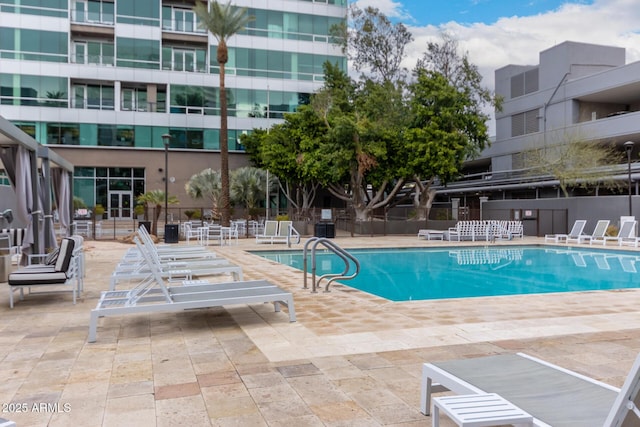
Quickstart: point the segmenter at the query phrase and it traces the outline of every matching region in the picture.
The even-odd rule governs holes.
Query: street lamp
[[[170,134],[163,134],[162,136],[165,152],[165,169],[164,167],[165,175],[164,183],[165,185],[165,234],[166,232],[166,226],[168,223],[168,152],[170,141],[172,137]]]
[[[628,165],[628,210],[629,216],[632,216],[632,199],[631,176],[631,154],[634,146],[634,142],[630,141],[624,142],[624,147],[627,155]]]

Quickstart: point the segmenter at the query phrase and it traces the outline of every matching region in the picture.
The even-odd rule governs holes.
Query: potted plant
[[[96,204],[93,211],[94,212],[94,216],[96,220],[102,220],[105,212],[105,208],[100,204]]]
[[[135,213],[137,219],[140,220],[144,220],[145,218],[145,209],[144,205],[140,204],[136,204],[134,208],[134,215]]]

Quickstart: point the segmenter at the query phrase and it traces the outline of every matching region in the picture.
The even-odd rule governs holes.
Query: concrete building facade
[[[594,185],[592,189],[573,189],[571,196],[594,197],[593,203],[598,204],[597,196],[609,196],[606,201],[612,221],[627,213],[627,160],[624,143],[630,141],[634,143],[630,156],[632,202],[639,195],[640,169],[637,161],[640,150],[640,62],[626,64],[624,48],[567,41],[540,52],[538,65],[508,65],[495,71],[496,93],[504,99],[502,111],[496,111],[496,136],[490,147],[485,150],[478,159],[468,162],[465,178],[439,190],[440,198],[446,198],[453,204],[480,212],[480,207],[516,211],[522,208],[524,199],[534,199],[526,202],[527,210],[536,205],[535,200],[546,199],[545,206],[552,204],[560,209],[569,209],[568,222],[585,213],[573,210],[574,203],[566,203],[554,176],[537,176],[528,170],[522,155],[526,151],[578,139],[590,142],[612,144],[620,150],[620,164],[611,168],[612,176],[624,183],[622,190],[612,192]]]

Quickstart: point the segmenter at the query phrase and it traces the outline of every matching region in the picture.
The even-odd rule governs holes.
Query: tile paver
[[[507,352],[522,351],[620,387],[640,348],[639,289],[619,291],[393,303],[334,284],[330,293],[302,289],[302,273],[249,254],[247,250],[281,249],[285,246],[256,245],[252,239],[240,239],[238,245],[210,248],[242,266],[246,279],[267,278],[294,293],[298,322],[289,324],[286,312],[274,313],[271,304],[257,304],[172,313],[157,313],[100,319],[97,343],[86,343],[90,309],[94,307],[100,292],[108,288],[108,276],[128,246],[114,241],[86,241],[87,273],[84,292],[75,306],[68,295],[29,295],[12,310],[8,308],[8,289],[0,287],[0,391],[1,417],[12,419],[20,426],[226,426],[425,426],[432,421],[419,412],[420,376],[422,362]],[[382,237],[338,237],[335,242],[345,247],[448,246],[448,242],[418,240],[415,236],[390,236]]]

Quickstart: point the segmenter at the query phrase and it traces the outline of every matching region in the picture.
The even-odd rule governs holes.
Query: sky
[[[426,49],[427,41],[438,41],[440,33],[444,31],[454,36],[458,41],[460,48],[478,68],[483,77],[484,85],[493,90],[495,70],[510,64],[535,65],[539,63],[539,52],[565,41],[572,41],[608,45],[626,48],[626,63],[640,61],[640,0],[388,0],[353,0],[361,8],[369,6],[376,7],[394,22],[403,22],[415,39],[406,49],[407,58],[404,64],[409,70]],[[495,134],[494,125],[490,123],[490,135]]]

